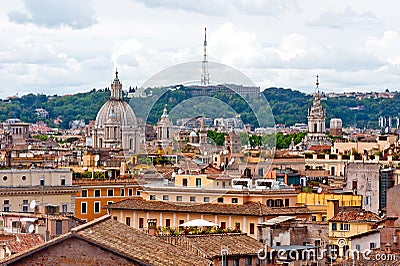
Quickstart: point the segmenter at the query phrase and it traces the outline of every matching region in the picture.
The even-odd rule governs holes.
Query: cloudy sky
[[[114,76],[114,68],[118,67],[120,79],[125,87],[142,85],[154,74],[174,65],[202,59],[204,27],[207,27],[209,60],[227,65],[241,71],[257,85],[263,88],[273,86],[291,88],[310,93],[315,89],[315,75],[320,75],[321,90],[329,91],[368,91],[397,90],[400,83],[400,21],[398,17],[400,1],[330,0],[174,0],[95,0],[91,1],[71,0],[1,0],[0,8],[0,98],[24,93],[66,94],[103,88],[109,85]]]

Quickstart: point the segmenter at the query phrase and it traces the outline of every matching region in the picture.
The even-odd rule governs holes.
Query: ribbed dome
[[[111,95],[109,100],[102,106],[97,115],[95,124],[96,128],[100,128],[104,127],[106,123],[118,124],[121,126],[126,126],[137,127],[137,122],[136,117],[131,107],[123,100],[122,91],[122,85],[119,80],[118,75],[118,71],[116,71],[116,75],[114,80],[111,85]]]
[[[110,99],[102,106],[97,115],[95,124],[97,128],[104,127],[105,123],[112,121],[118,122],[122,126],[128,126],[137,127],[137,122],[136,117],[132,109],[129,104],[124,101],[118,100],[112,100]]]

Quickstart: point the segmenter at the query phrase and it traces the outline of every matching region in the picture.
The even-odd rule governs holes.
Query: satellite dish
[[[176,173],[174,171],[171,176],[174,178],[176,177]]]
[[[30,203],[30,208],[33,209],[36,207],[36,201],[34,200],[33,199]]]
[[[34,226],[32,223],[30,226],[29,224],[28,231],[30,233],[32,233],[34,230]]]
[[[322,188],[320,186],[317,190],[317,193],[321,194],[320,193],[322,192]]]
[[[100,156],[97,154],[94,159],[97,163],[98,160],[99,162]]]

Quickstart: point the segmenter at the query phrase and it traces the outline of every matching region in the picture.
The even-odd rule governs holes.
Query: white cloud
[[[360,14],[353,10],[351,7],[347,6],[348,7],[341,12],[327,11],[321,14],[319,18],[309,23],[309,25],[316,26],[334,28],[338,28],[338,29],[342,28],[351,27],[370,27],[378,23],[377,19],[371,12],[367,12]]]
[[[41,26],[52,28],[63,26],[79,29],[88,27],[96,23],[94,16],[94,10],[91,1],[69,0],[70,1],[54,0],[37,0],[33,1],[25,0],[24,2],[26,10],[23,11],[19,10],[13,10],[8,13],[8,17],[11,21],[19,24],[32,23]]]
[[[73,0],[60,4],[60,0],[40,0],[36,1],[20,0],[5,0],[0,2],[0,97],[25,91],[58,93],[62,94],[108,86],[114,75],[114,68],[118,67],[124,86],[139,86],[154,74],[167,67],[186,62],[202,60],[203,27],[207,27],[209,60],[229,65],[245,73],[261,86],[292,87],[310,92],[314,89],[315,75],[320,73],[323,84],[327,87],[343,90],[353,86],[374,89],[382,87],[395,88],[399,82],[397,77],[400,54],[397,48],[400,44],[399,32],[392,30],[400,28],[397,11],[398,3],[393,1],[386,5],[394,8],[385,8],[378,2],[350,1],[318,1],[236,0],[232,1],[220,0],[215,1],[173,0],[168,1],[120,0],[116,3],[105,0],[97,0],[93,2]]]
[[[387,62],[391,64],[400,65],[400,53],[399,49],[400,45],[400,36],[398,32],[394,31],[385,31],[381,39],[373,36],[371,36],[367,39],[366,44],[367,50],[382,60]]]

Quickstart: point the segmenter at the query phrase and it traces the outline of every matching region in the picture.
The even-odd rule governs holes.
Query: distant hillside
[[[87,124],[90,120],[94,120],[99,109],[107,100],[110,94],[109,90],[92,90],[88,92],[65,96],[51,96],[30,94],[17,98],[0,101],[0,121],[16,117],[26,122],[35,122],[39,120],[43,120],[51,126],[54,126],[53,121],[58,117],[62,119],[61,128],[68,128],[69,121],[83,119]],[[330,118],[335,117],[342,118],[344,126],[351,126],[377,128],[379,116],[399,116],[400,110],[400,94],[396,94],[393,99],[373,98],[360,100],[353,98],[330,98],[323,101],[323,105],[327,112],[327,127]],[[312,103],[312,96],[291,89],[275,88],[269,88],[262,91],[272,109],[276,123],[290,125],[299,122],[307,123],[307,112]],[[148,122],[154,124],[161,115],[165,104],[169,104],[167,109],[172,110],[175,106],[181,107],[188,101],[183,90],[167,91],[155,105],[151,106],[155,99],[164,92],[160,89],[153,89],[153,97],[128,100],[131,104],[137,116],[142,118],[147,116],[149,110]],[[236,96],[214,95],[217,100],[224,104],[211,105],[204,101],[191,102],[190,108],[202,108],[215,115],[222,112],[217,109],[224,105],[228,106],[223,112],[225,116],[233,115],[238,112],[245,123],[257,124],[257,120],[252,113],[245,101]],[[35,114],[35,108],[45,108],[49,113],[49,117],[45,119],[39,119]],[[191,116],[189,108],[181,108],[179,112],[182,116],[186,115]],[[262,109],[262,100],[255,99],[255,105]],[[356,110],[350,110],[350,107],[364,106]]]

